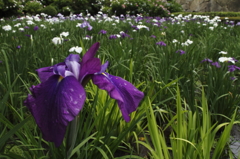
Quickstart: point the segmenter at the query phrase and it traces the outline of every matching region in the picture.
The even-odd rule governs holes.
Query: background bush
[[[29,1],[25,4],[24,9],[24,11],[27,13],[34,15],[40,13],[42,8],[43,8],[43,6],[41,2],[39,1]]]
[[[35,0],[31,1],[27,0],[26,1],[14,0],[5,0],[7,1],[0,0],[0,12],[3,17],[15,15],[20,15],[27,14],[34,15],[44,11],[45,13],[48,12],[53,16],[55,11],[52,7],[42,10],[44,8],[48,6],[52,6],[56,9],[57,13],[60,13],[64,15],[70,15],[70,13],[77,14],[81,13],[86,14],[91,13],[89,14],[94,15],[101,11],[104,13],[111,15],[115,14],[118,15],[124,14],[124,15],[128,14],[133,15],[140,14],[148,16],[158,16],[165,17],[169,15],[173,12],[181,12],[182,8],[180,4],[176,3],[175,0],[171,0],[166,2],[164,2],[157,0],[111,0],[113,1],[107,0],[45,0],[39,1]]]
[[[5,17],[11,16],[14,15],[22,15],[23,13],[23,7],[24,7],[20,1],[12,0],[0,0],[0,18]]]
[[[156,0],[148,0],[150,1],[142,0],[118,0],[120,1],[104,2],[105,4],[103,8],[103,12],[110,14],[115,14],[119,16],[119,15],[124,14],[124,15],[127,14],[133,15],[140,14],[148,16],[159,16],[164,17],[168,16],[171,12],[178,12],[182,11],[182,6],[174,1],[170,1],[164,2]]]
[[[45,13],[45,14],[53,16],[57,15],[58,12],[57,11],[54,6],[49,5],[49,6],[46,7],[41,10],[41,13]]]

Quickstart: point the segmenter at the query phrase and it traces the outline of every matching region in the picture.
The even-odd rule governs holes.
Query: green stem
[[[68,129],[67,139],[66,144],[66,154],[67,154],[66,158],[69,159],[70,159],[71,153],[74,147],[76,140],[78,129],[78,117],[80,116],[76,116],[74,120],[70,122]]]
[[[78,133],[77,134],[79,127],[79,119],[78,121],[79,115],[77,115],[73,121],[71,121],[68,127],[67,137],[66,144],[66,159],[70,159],[71,154],[76,142],[77,135]],[[86,76],[82,82],[82,86],[85,87],[88,82],[89,82],[91,78],[90,77],[92,76]]]

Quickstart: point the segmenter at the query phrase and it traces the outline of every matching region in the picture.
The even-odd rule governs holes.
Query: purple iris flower
[[[238,78],[235,77],[230,77],[230,80],[234,80]]]
[[[118,38],[117,35],[111,35],[110,34],[109,39],[117,39]]]
[[[152,35],[149,37],[156,38],[156,36],[154,35]]]
[[[240,26],[240,22],[239,21],[236,25],[236,26]]]
[[[22,47],[19,45],[15,48],[20,49]]]
[[[104,30],[101,30],[101,32],[100,30],[98,34],[106,34],[108,32]]]
[[[233,65],[229,65],[228,67],[228,71],[231,72],[235,71],[236,70],[240,70],[240,67]]]
[[[218,69],[219,68],[221,67],[219,63],[217,62],[213,62],[211,63],[214,67],[215,65]]]
[[[157,41],[156,45],[165,46],[167,46],[165,45],[167,44],[162,41],[158,42]]]
[[[238,60],[236,58],[232,57],[232,60],[236,62],[238,62]]]
[[[88,30],[92,30],[93,27],[86,21],[85,21],[79,26],[82,28],[87,28]]]
[[[120,34],[122,38],[129,37],[131,36],[124,32],[121,32]]]
[[[201,63],[206,62],[212,63],[213,61],[207,58],[205,58],[205,59],[201,61]]]
[[[177,50],[176,53],[180,53],[180,55],[182,55],[186,53],[185,51],[181,50]]]
[[[34,26],[34,31],[36,31],[40,28],[38,26]]]
[[[136,26],[132,25],[131,27],[135,29],[135,30],[139,30],[140,29]]]
[[[29,27],[27,26],[23,27],[26,29],[29,29]]]
[[[31,93],[24,102],[34,117],[37,124],[43,134],[43,138],[47,141],[54,142],[57,147],[61,145],[65,134],[68,123],[74,119],[79,113],[83,107],[86,97],[84,86],[89,81],[89,77],[92,78],[93,83],[97,85],[101,89],[108,91],[111,98],[116,99],[125,121],[129,122],[130,120],[129,114],[136,110],[140,102],[143,98],[144,94],[127,81],[119,77],[111,75],[105,72],[108,66],[108,62],[102,65],[99,58],[94,58],[95,55],[99,47],[99,43],[94,43],[80,61],[79,54],[70,54],[64,61],[53,66],[41,68],[36,70],[38,73],[41,83],[36,86],[32,86],[30,89]]]

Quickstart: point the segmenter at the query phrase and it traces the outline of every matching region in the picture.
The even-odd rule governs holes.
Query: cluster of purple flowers
[[[111,35],[110,34],[109,39],[117,39],[118,38],[117,35]]]
[[[154,35],[152,35],[149,37],[156,38],[156,36]]]
[[[82,23],[77,25],[78,27],[83,28],[87,28],[87,30],[92,30],[93,27],[91,26],[89,22],[85,21]]]
[[[186,53],[185,51],[181,50],[177,50],[176,53],[180,53],[180,55],[182,55]]]
[[[121,32],[120,34],[122,38],[129,37],[131,36],[124,32]]]
[[[161,46],[167,46],[165,45],[167,44],[162,41],[158,42],[155,44]]]
[[[107,32],[108,31],[102,30],[100,30],[98,34],[106,34]]]
[[[205,58],[205,59],[201,61],[201,63],[205,62],[210,63],[214,66],[217,66],[215,67],[220,68],[222,66],[218,63],[220,62],[214,62],[211,60],[207,58]]]
[[[33,30],[34,28],[34,31],[36,31],[40,28],[38,26],[34,26]]]
[[[229,73],[230,72],[234,72],[236,70],[240,70],[240,67],[239,67],[235,65],[229,65],[228,68]]]

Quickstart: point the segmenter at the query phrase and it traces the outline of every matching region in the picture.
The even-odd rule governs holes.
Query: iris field
[[[162,17],[122,16],[110,16],[100,13],[95,16],[78,14],[65,17],[59,13],[55,18],[44,14],[31,16],[0,19],[0,136],[0,158],[9,158],[24,159],[29,158],[46,159],[76,158],[83,159],[106,159],[110,158],[123,159],[129,158],[178,159],[192,158],[199,159],[240,158],[229,148],[233,124],[239,124],[240,85],[239,81],[240,75],[240,23],[230,21],[226,18],[222,20],[218,17],[212,17],[196,15]],[[81,104],[76,112],[60,112],[56,107],[67,107],[72,101],[72,96]],[[81,100],[69,91],[65,95],[61,95],[64,89],[72,89],[76,92],[82,92],[85,99]],[[54,82],[46,84],[50,80]]]

